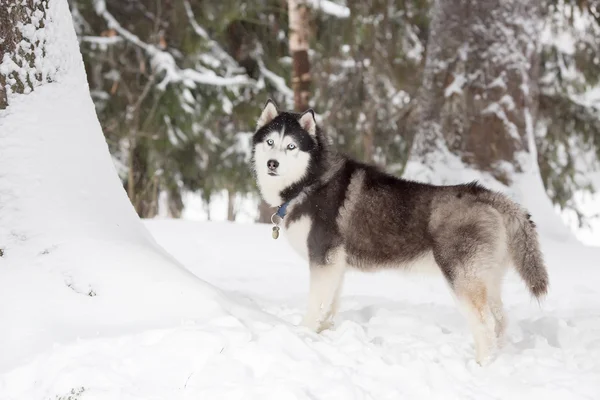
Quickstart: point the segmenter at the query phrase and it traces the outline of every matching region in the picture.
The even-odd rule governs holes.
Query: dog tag
[[[272,230],[272,235],[273,239],[277,239],[279,236],[279,232],[280,228],[278,226],[274,226]]]

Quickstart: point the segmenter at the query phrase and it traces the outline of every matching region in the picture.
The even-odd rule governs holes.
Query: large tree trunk
[[[41,73],[35,64],[35,53],[44,51],[45,39],[32,36],[27,28],[32,22],[33,16],[40,26],[44,26],[49,2],[45,0],[28,0],[20,2],[16,2],[9,0],[0,0],[0,65],[4,59],[5,55],[9,57],[13,63],[4,65],[5,69],[0,75],[0,111],[8,107],[8,92],[21,94],[26,93],[45,81],[51,81],[51,76]],[[19,51],[17,45],[21,47]]]
[[[573,235],[554,211],[553,206],[545,191],[537,162],[534,132],[539,100],[538,89],[539,43],[542,21],[541,0],[434,0],[423,81],[408,123],[416,127],[412,152],[405,173],[406,177],[441,184],[451,184],[477,179],[494,189],[505,191],[532,213],[539,228],[563,240],[573,239]]]
[[[524,159],[519,153],[535,151],[529,145],[538,105],[538,41],[541,22],[541,5],[539,0],[436,0],[433,5],[423,82],[418,96],[412,123],[416,126],[413,149],[410,159],[415,164],[424,164],[435,171],[436,166],[459,161],[473,169],[488,172],[497,180],[507,185],[511,185],[513,172],[522,172]]]
[[[294,109],[297,111],[303,111],[307,109],[309,105],[311,77],[310,74],[310,64],[308,55],[309,45],[309,7],[301,0],[288,0],[289,30],[289,48],[292,59],[292,87],[294,94]]]

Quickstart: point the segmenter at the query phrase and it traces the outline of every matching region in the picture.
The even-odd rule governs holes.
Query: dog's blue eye
[[[275,143],[274,142],[272,139],[268,139],[267,142],[268,145],[271,146]]]
[[[290,150],[292,150],[296,148],[296,146],[292,143],[291,143],[286,147]]]

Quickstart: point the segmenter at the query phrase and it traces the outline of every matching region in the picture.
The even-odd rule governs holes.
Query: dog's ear
[[[279,113],[278,109],[273,100],[268,99],[260,116],[257,123],[257,130],[261,128],[273,120]]]
[[[314,112],[312,109],[309,109],[303,113],[299,119],[300,126],[312,136],[316,136],[316,122]]]

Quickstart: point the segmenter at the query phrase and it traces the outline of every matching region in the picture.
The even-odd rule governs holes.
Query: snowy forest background
[[[440,128],[445,147],[463,163],[510,187],[512,175],[522,170],[517,153],[527,149],[527,118],[531,118],[538,163],[545,189],[553,204],[584,227],[595,215],[580,205],[583,196],[599,187],[600,125],[600,8],[594,0],[536,0],[531,2],[391,0],[346,1],[226,0],[153,0],[69,0],[93,99],[108,145],[128,195],[140,217],[196,215],[233,220],[264,219],[271,211],[256,212],[258,194],[248,167],[250,138],[261,106],[270,97],[290,109],[312,106],[338,147],[361,160],[378,163],[395,174],[404,174],[412,148],[422,164],[435,163],[428,154],[440,149],[426,134]],[[310,72],[306,95],[302,102],[294,101],[292,73],[296,59],[290,46],[290,9],[295,3],[308,45],[308,65],[298,65]],[[211,216],[211,203],[226,204],[221,215]]]

